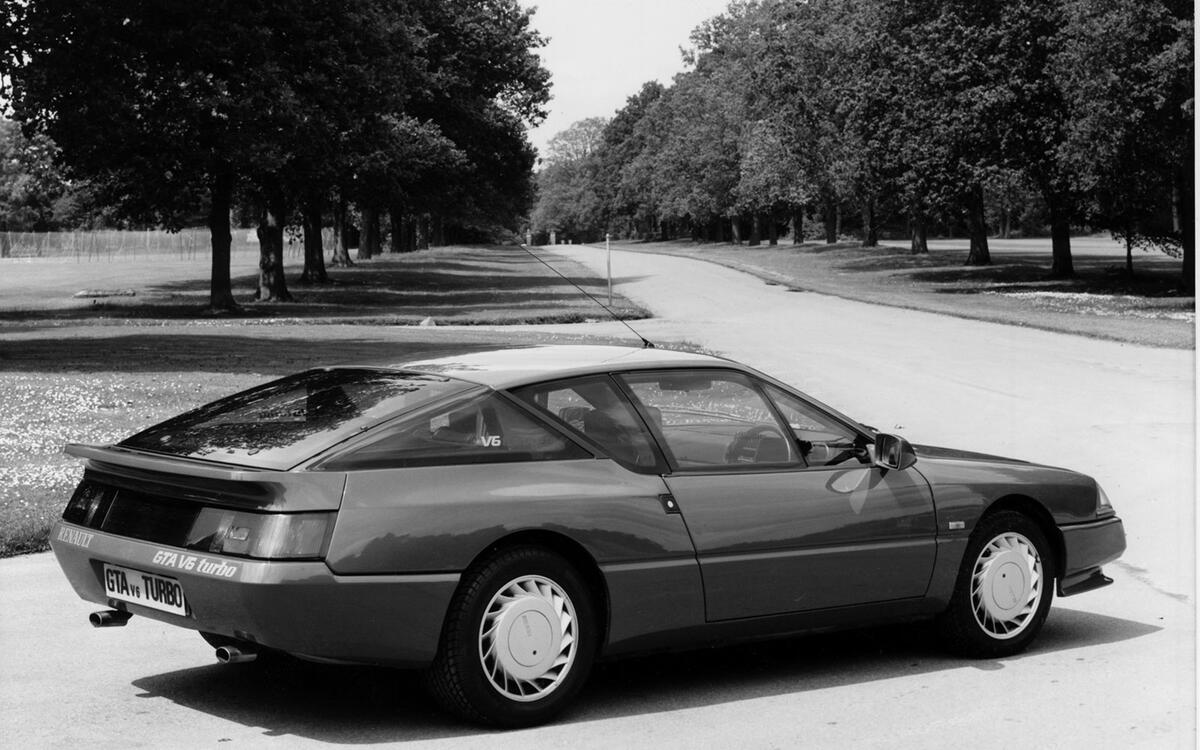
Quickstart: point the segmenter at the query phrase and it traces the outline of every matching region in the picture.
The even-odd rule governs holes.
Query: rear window
[[[288,469],[385,418],[449,395],[480,387],[472,384],[439,376],[381,370],[346,368],[303,372],[227,397],[152,427],[121,442],[122,447],[180,456],[275,469]]]

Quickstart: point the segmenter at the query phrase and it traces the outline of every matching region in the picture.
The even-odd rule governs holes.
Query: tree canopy
[[[50,138],[69,177],[89,179],[101,199],[126,215],[177,229],[207,203],[214,240],[213,308],[232,306],[228,280],[229,210],[234,200],[256,205],[264,251],[260,298],[288,298],[281,269],[282,228],[298,204],[320,225],[321,205],[330,198],[416,214],[438,213],[444,220],[478,226],[515,226],[531,201],[533,152],[523,127],[542,118],[549,78],[534,52],[543,43],[516,0],[418,1],[226,0],[199,3],[180,0],[32,0],[6,4],[4,72],[15,116],[29,137]]]
[[[1106,228],[1134,243],[1181,251],[1185,259],[1184,284],[1190,290],[1194,277],[1193,4],[1182,0],[1009,0],[993,3],[957,0],[899,3],[888,0],[737,0],[722,14],[695,29],[686,69],[667,88],[648,85],[609,121],[595,147],[565,181],[561,162],[548,163],[538,181],[543,187],[533,219],[534,230],[554,228],[589,237],[607,231],[648,238],[668,232],[712,239],[758,237],[757,229],[790,221],[799,240],[805,213],[824,221],[826,242],[838,241],[838,230],[853,227],[868,246],[885,223],[908,228],[917,253],[931,224],[966,231],[972,241],[966,263],[988,263],[988,222],[998,220],[1006,233],[1018,212],[1026,229],[1052,235],[1051,274],[1071,276],[1070,228]]]

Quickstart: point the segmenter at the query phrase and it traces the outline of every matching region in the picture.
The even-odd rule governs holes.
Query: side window
[[[858,434],[797,397],[773,385],[765,385],[766,391],[785,419],[796,440],[805,461],[809,466],[835,465],[861,454],[854,451]],[[846,455],[849,450],[854,455]]]
[[[560,460],[590,457],[586,451],[538,422],[493,392],[446,407],[413,415],[382,429],[378,438],[326,464],[323,469],[340,470],[526,461]]]
[[[659,466],[659,461],[654,445],[653,439],[632,407],[607,377],[593,377],[525,387],[512,391],[515,395],[542,410],[574,431],[590,439],[602,447],[615,459],[638,468],[651,469]]]
[[[656,423],[680,468],[708,468],[799,463],[793,441],[789,439],[762,395],[744,375],[730,372],[699,370],[641,373],[623,375],[622,380],[644,406]]]

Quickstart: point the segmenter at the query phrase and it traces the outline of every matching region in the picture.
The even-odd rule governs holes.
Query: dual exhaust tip
[[[216,659],[222,664],[231,664],[253,662],[258,658],[258,651],[250,646],[225,645],[216,648],[215,653]],[[89,621],[93,627],[99,628],[124,626],[132,617],[131,613],[118,610],[100,610],[89,615]]]
[[[95,612],[89,615],[89,621],[93,627],[99,628],[108,627],[120,627],[125,625],[132,617],[132,613],[116,610],[104,610]]]
[[[252,648],[227,645],[219,647],[215,650],[215,656],[220,663],[227,664],[254,662],[258,656],[258,652]]]

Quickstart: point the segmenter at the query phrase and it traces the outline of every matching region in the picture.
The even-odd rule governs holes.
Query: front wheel
[[[967,548],[949,607],[938,619],[939,630],[950,649],[964,655],[976,657],[1001,657],[1021,652],[1035,639],[1048,613],[1053,593],[1053,568],[1046,539],[1040,528],[1025,515],[1012,511],[1002,511],[982,519]]]
[[[437,655],[427,674],[427,683],[434,698],[447,710],[472,721],[509,727],[528,726],[545,722],[565,708],[585,681],[599,643],[594,606],[585,583],[568,562],[552,552],[536,547],[519,547],[500,552],[464,575],[463,582],[451,603]]]

